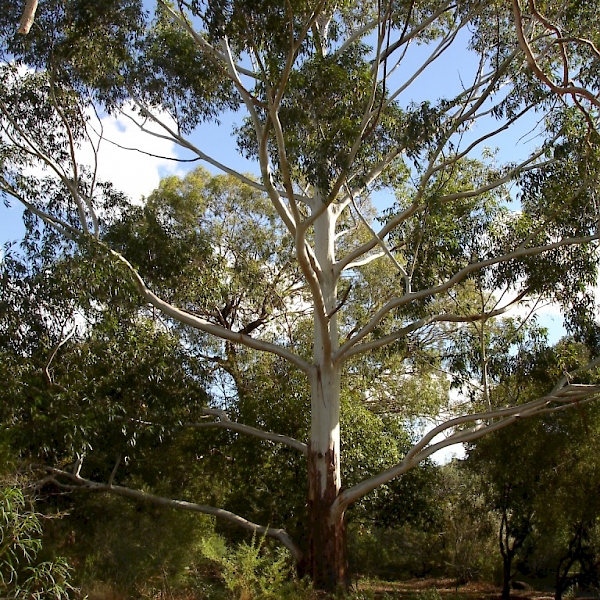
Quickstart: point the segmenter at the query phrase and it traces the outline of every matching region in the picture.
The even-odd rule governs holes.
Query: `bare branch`
[[[600,100],[594,93],[589,90],[576,85],[570,81],[567,74],[567,81],[563,81],[562,85],[555,84],[544,72],[538,63],[535,57],[530,44],[525,35],[522,22],[522,15],[518,0],[512,0],[512,5],[518,42],[521,49],[525,54],[528,65],[537,78],[543,83],[552,91],[560,96],[570,95],[574,100],[578,97],[584,98],[597,108],[600,108]],[[567,69],[566,58],[563,53],[563,67]]]
[[[467,15],[454,31],[451,32],[442,39],[427,59],[418,65],[420,66],[407,81],[390,94],[386,101],[384,106],[387,106],[393,102],[397,97],[420,77],[432,63],[436,61],[452,44],[461,29],[468,24],[469,16]]]
[[[375,314],[367,324],[351,339],[341,346],[334,356],[335,361],[344,360],[351,348],[367,335],[371,333],[382,319],[391,311],[414,301],[436,295],[453,287],[472,273],[493,265],[543,253],[566,246],[589,243],[600,239],[600,233],[592,235],[574,238],[567,238],[551,244],[530,248],[519,248],[506,254],[468,265],[459,271],[445,282],[439,285],[429,289],[411,293],[391,300]]]
[[[142,102],[135,98],[131,98],[142,111],[145,116],[165,130],[168,134],[167,136],[159,134],[150,130],[126,113],[120,113],[131,121],[143,132],[153,136],[173,142],[190,151],[197,155],[199,159],[213,166],[222,172],[234,177],[244,184],[262,192],[269,193],[268,187],[233,169],[215,159],[201,150],[186,138],[180,135],[144,106]],[[284,196],[286,192],[275,192]]]
[[[157,158],[166,161],[171,161],[181,163],[191,163],[203,160],[202,156],[196,156],[195,158],[185,159],[174,156],[161,155],[147,151],[137,147],[131,147],[114,141],[106,137],[100,132],[96,131],[91,125],[90,128],[95,135],[101,140],[120,149],[141,154],[148,157]],[[145,129],[137,123],[135,124],[145,133],[152,135],[152,133]]]
[[[52,378],[49,371],[51,364],[59,350],[76,332],[76,327],[74,326],[69,333],[56,344],[52,349],[44,367],[44,372],[46,379],[49,384],[53,384]]]
[[[385,254],[390,260],[394,266],[403,277],[405,282],[405,289],[408,294],[411,290],[411,282],[407,272],[402,265],[399,264],[383,240],[378,235],[368,222],[357,205],[351,190],[347,188],[347,192],[351,198],[352,204],[363,225],[367,228]]]
[[[367,242],[349,253],[335,264],[334,268],[337,274],[348,268],[351,264],[356,262],[359,258],[375,248],[378,244],[378,239],[382,240],[392,231],[416,213],[423,209],[424,205],[420,204],[421,196],[418,194],[413,203],[403,211],[388,221],[380,231]]]
[[[371,263],[372,262],[387,255],[387,252],[382,251],[366,256],[361,259],[351,263],[345,266],[344,270],[347,270],[361,267]]]
[[[164,314],[180,322],[220,338],[255,349],[275,354],[289,361],[308,374],[313,368],[299,356],[288,350],[275,344],[254,338],[248,335],[239,332],[235,332],[222,326],[211,323],[202,318],[178,308],[157,296],[149,290],[140,275],[127,259],[101,242],[98,242],[110,255],[127,267],[133,277],[140,293],[145,300]]]
[[[80,476],[80,472],[83,464],[83,461],[85,457],[85,453],[79,454],[78,452],[77,457],[77,458],[74,464],[72,475],[72,476],[76,478]]]
[[[300,561],[303,554],[284,529],[280,529],[262,526],[249,521],[238,515],[222,509],[181,500],[170,499],[127,487],[119,486],[109,483],[100,483],[81,477],[79,471],[71,473],[67,471],[51,467],[43,466],[39,467],[52,475],[52,482],[60,487],[72,490],[79,489],[86,489],[94,491],[105,492],[135,500],[139,500],[173,508],[186,510],[211,515],[238,525],[244,529],[276,539],[289,550],[296,561]],[[67,479],[71,484],[65,484],[61,478]]]
[[[439,450],[454,444],[474,441],[492,432],[503,428],[518,420],[542,414],[560,408],[577,405],[584,401],[595,399],[600,393],[600,386],[579,384],[565,385],[563,379],[549,395],[521,405],[503,408],[486,412],[466,415],[448,420],[429,431],[407,454],[401,463],[342,492],[332,506],[332,514],[342,514],[349,505],[379,486],[403,474]],[[463,426],[468,423],[475,423],[470,428],[461,429],[438,443],[431,444],[434,438],[450,429]],[[600,358],[589,363],[588,369],[600,364]]]
[[[464,150],[453,155],[436,165],[434,172],[437,172],[453,164],[455,164],[465,157],[475,148],[487,140],[495,137],[513,125],[528,112],[534,108],[534,105],[529,105],[501,126],[479,137],[467,146]],[[526,160],[522,165],[529,164],[542,153],[538,153]],[[482,116],[480,113],[472,117],[474,121]],[[519,167],[510,171],[514,174]]]
[[[354,32],[341,44],[339,48],[335,49],[334,54],[335,55],[343,54],[353,44],[359,41],[366,35],[371,31],[375,29],[378,25],[378,18],[367,23],[363,26],[358,29]]]
[[[398,48],[414,39],[418,35],[421,33],[449,9],[452,4],[453,0],[446,0],[439,5],[439,7],[426,19],[425,19],[417,26],[389,47],[383,55],[381,59],[385,60],[395,52]]]
[[[121,454],[119,453],[115,462],[115,464],[113,468],[109,477],[108,484],[108,486],[113,487],[114,479],[116,475],[121,459]]]
[[[215,422],[210,422],[187,424],[183,426],[196,429],[205,428],[216,428],[227,429],[259,438],[286,445],[295,449],[307,455],[307,445],[289,436],[265,431],[231,420],[227,412],[221,409],[202,408],[203,414],[216,417],[219,420]]]
[[[307,454],[307,445],[292,437],[281,434],[266,431],[244,424],[231,420],[228,414],[225,410],[213,408],[201,408],[202,413],[207,416],[216,417],[217,421],[194,423],[183,423],[180,427],[188,429],[199,429],[212,428],[229,430],[277,443],[283,444],[295,449],[304,454]],[[114,420],[121,420],[146,426],[157,426],[154,422],[140,419],[119,417]]]
[[[526,296],[529,290],[525,289],[510,302],[504,306],[485,313],[472,314],[468,315],[461,315],[446,313],[423,318],[416,321],[390,334],[377,339],[373,341],[355,346],[348,351],[343,357],[344,360],[354,355],[382,347],[404,337],[429,325],[438,322],[461,323],[473,323],[496,317],[506,313]]]

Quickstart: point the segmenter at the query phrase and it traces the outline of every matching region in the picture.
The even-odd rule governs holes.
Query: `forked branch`
[[[567,384],[564,377],[548,395],[525,404],[479,413],[464,415],[447,421],[430,430],[419,442],[415,444],[399,464],[344,491],[339,495],[331,509],[333,515],[342,514],[348,506],[373,490],[410,470],[435,452],[455,444],[475,441],[488,434],[503,428],[521,419],[557,411],[594,400],[600,393],[600,385]],[[445,434],[448,430],[455,430],[452,434],[438,442],[432,443],[437,436]],[[600,363],[600,359],[596,359],[586,366],[590,369]]]
[[[553,92],[561,96],[571,96],[577,105],[578,98],[587,99],[595,108],[600,108],[600,99],[597,94],[588,89],[575,85],[569,76],[569,67],[564,46],[566,39],[573,40],[577,38],[564,38],[556,26],[551,24],[537,12],[534,1],[529,2],[530,8],[535,19],[555,35],[555,42],[561,47],[561,60],[563,64],[563,80],[562,84],[556,84],[543,70],[535,56],[530,43],[525,34],[523,23],[523,17],[518,0],[512,0],[512,5],[518,42],[521,49],[524,53],[529,67],[537,78]],[[581,43],[589,47],[590,41],[581,39]],[[591,49],[596,50],[593,44]]]
[[[567,238],[548,245],[529,248],[518,248],[512,252],[475,263],[471,263],[457,272],[445,282],[431,288],[407,294],[393,299],[388,302],[373,316],[369,322],[344,344],[338,350],[333,357],[334,361],[345,360],[349,354],[350,349],[372,332],[382,320],[393,310],[418,300],[435,296],[452,288],[468,277],[472,273],[483,270],[488,267],[545,253],[562,247],[585,244],[598,241],[600,237],[600,232],[592,235],[573,238]]]
[[[344,355],[344,360],[354,355],[380,348],[406,337],[410,334],[423,328],[435,323],[474,323],[496,317],[506,313],[527,296],[531,291],[526,288],[507,304],[491,311],[473,314],[468,314],[464,315],[448,313],[433,315],[416,320],[409,324],[387,335],[368,342],[357,345],[352,348]]]

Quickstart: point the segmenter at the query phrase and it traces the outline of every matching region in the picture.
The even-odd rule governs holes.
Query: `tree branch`
[[[521,419],[572,406],[597,398],[600,393],[600,386],[579,384],[565,385],[566,378],[563,378],[548,395],[522,405],[467,415],[448,420],[429,431],[407,454],[401,463],[342,492],[331,507],[332,515],[341,515],[348,506],[371,491],[408,471],[437,451],[457,443],[472,442],[492,432],[503,428]],[[458,431],[438,443],[431,444],[434,438],[450,429],[462,426],[467,423],[475,423],[471,427]],[[591,368],[600,364],[600,358],[592,361],[585,368]]]
[[[267,527],[256,524],[232,512],[210,506],[198,504],[186,501],[171,499],[138,490],[112,484],[96,482],[82,477],[78,472],[70,472],[52,467],[36,465],[41,469],[52,475],[51,481],[60,488],[73,490],[80,489],[88,489],[94,491],[105,492],[135,500],[139,500],[173,508],[186,510],[211,515],[238,525],[244,529],[276,539],[289,550],[296,561],[300,561],[302,557],[302,552],[284,529]],[[71,482],[66,484],[59,478],[64,478]]]
[[[382,240],[393,230],[420,210],[424,209],[424,205],[419,203],[422,196],[418,195],[409,207],[388,221],[370,240],[349,253],[334,265],[334,271],[339,274],[348,268],[352,263],[356,263],[357,259],[373,249],[379,244],[378,240]]]
[[[183,425],[186,427],[199,429],[200,428],[217,428],[228,429],[255,437],[286,445],[295,449],[306,455],[308,450],[306,444],[286,435],[264,431],[251,426],[236,422],[231,420],[227,412],[221,409],[201,408],[204,415],[217,417],[220,421],[208,423],[199,423]]]
[[[36,11],[38,6],[38,0],[26,0],[24,11],[19,22],[18,33],[24,35],[28,34],[34,22],[35,16]]]
[[[506,305],[488,312],[468,315],[461,315],[446,313],[423,318],[416,321],[390,334],[377,339],[365,344],[361,344],[350,349],[342,358],[345,360],[356,354],[362,353],[382,347],[406,336],[413,332],[433,323],[439,322],[460,323],[473,323],[486,320],[504,314],[510,310],[515,304],[519,302],[529,293],[529,289],[525,289]]]
[[[225,429],[248,435],[273,442],[283,444],[295,449],[304,454],[307,454],[307,445],[292,437],[281,434],[266,431],[244,424],[231,420],[227,412],[221,409],[202,407],[201,412],[207,416],[217,417],[217,421],[194,423],[183,423],[180,427],[188,429],[201,429],[208,428]],[[122,420],[146,426],[156,426],[157,424],[153,422],[139,419],[119,417],[114,420]]]
[[[149,290],[142,278],[137,271],[125,257],[94,237],[89,236],[109,254],[126,267],[132,276],[140,294],[150,304],[169,317],[219,338],[243,345],[247,347],[263,351],[269,352],[287,360],[306,373],[310,373],[313,367],[296,354],[278,345],[254,338],[241,332],[236,332],[224,327],[212,323],[176,307],[159,297]],[[10,190],[6,190],[23,204],[27,209],[38,216],[53,228],[74,241],[81,239],[82,233],[56,218],[38,209],[19,195],[14,193]]]
[[[375,314],[367,324],[357,332],[355,336],[340,347],[334,356],[334,361],[344,360],[350,349],[362,339],[373,331],[377,325],[390,311],[415,301],[436,295],[449,289],[460,282],[472,273],[493,265],[539,254],[565,246],[589,243],[600,239],[600,232],[593,235],[574,238],[566,238],[552,244],[530,248],[519,248],[506,254],[475,263],[470,264],[459,271],[445,282],[439,285],[429,289],[411,293],[391,300]]]
[[[368,222],[360,210],[356,203],[354,196],[348,187],[347,192],[351,199],[352,205],[363,224],[368,230],[387,257],[388,257],[396,269],[403,277],[405,284],[405,289],[408,294],[411,290],[411,281],[407,272],[404,268],[394,257],[384,241],[378,235]]]
[[[234,82],[251,117],[259,147],[259,162],[262,180],[266,191],[277,212],[291,235],[296,236],[296,229],[298,222],[281,200],[282,194],[278,191],[273,183],[270,169],[267,145],[268,129],[266,125],[262,123],[257,112],[251,97],[246,91],[242,84],[232,57],[226,40],[223,41],[226,52],[226,62],[228,70],[232,77]],[[294,202],[293,190],[288,189],[284,195],[288,193],[292,193],[292,197],[287,199],[290,203]]]
[[[126,258],[101,242],[97,242],[111,255],[128,268],[134,279],[140,293],[145,300],[164,314],[180,322],[220,338],[252,348],[277,355],[287,360],[308,374],[313,368],[299,356],[288,350],[275,344],[254,338],[212,323],[176,307],[159,297],[148,289],[142,278],[137,271]]]
[[[87,217],[82,204],[79,192],[80,180],[78,167],[76,157],[76,142],[72,128],[65,115],[56,97],[54,70],[52,69],[50,73],[50,91],[49,96],[52,104],[63,124],[68,139],[69,151],[72,169],[72,188],[69,188],[78,206],[83,229],[88,233]],[[93,235],[98,239],[100,234],[99,223],[91,198],[88,194],[83,194],[83,201],[93,225]],[[91,150],[95,151],[93,145]],[[93,187],[90,191],[92,193]]]
[[[387,255],[387,252],[379,251],[379,252],[366,256],[345,266],[344,270],[348,270],[361,267],[371,263],[372,262]]]
[[[383,60],[388,59],[398,48],[412,40],[415,37],[422,32],[450,8],[452,4],[452,0],[446,0],[439,5],[439,7],[426,19],[425,19],[409,33],[403,36],[388,47],[382,57]]]
[[[121,114],[132,121],[141,131],[150,135],[173,142],[197,155],[199,159],[213,166],[222,172],[234,177],[242,183],[264,193],[269,193],[268,187],[233,169],[215,159],[201,150],[189,140],[180,135],[155,115],[136,98],[132,96],[132,101],[142,110],[144,115],[152,121],[164,129],[168,133],[168,137],[151,131],[132,117],[123,112]],[[276,192],[285,197],[287,192]],[[138,152],[146,153],[138,149]]]
[[[62,235],[71,240],[76,241],[81,236],[81,232],[74,228],[64,221],[39,209],[27,200],[9,185],[5,185],[5,181],[0,181],[1,184],[0,189],[8,194],[21,203],[24,207]]]
[[[13,118],[10,113],[4,102],[0,102],[0,111],[5,117],[19,137],[23,142],[21,143],[13,139],[5,128],[4,129],[11,139],[19,149],[37,159],[52,170],[62,182],[68,190],[76,204],[82,227],[87,233],[88,229],[85,213],[85,209],[82,203],[75,176],[77,165],[73,162],[74,173],[70,176],[66,173],[62,166],[51,158],[48,154],[36,146],[24,130]]]
[[[522,15],[518,0],[512,0],[512,5],[518,42],[521,49],[524,52],[528,65],[536,77],[552,91],[560,96],[569,95],[575,99],[578,96],[586,99],[597,108],[600,108],[600,99],[593,93],[589,90],[575,85],[569,81],[564,82],[563,85],[557,85],[547,76],[539,65],[534,55],[530,44],[525,35],[522,23]],[[563,67],[566,69],[567,65],[563,63]],[[563,58],[563,61],[567,59]]]
[[[70,332],[56,344],[52,349],[44,367],[44,374],[48,384],[53,385],[53,381],[49,371],[51,364],[59,350],[77,331],[77,327],[74,325]]]
[[[227,64],[227,58],[200,35],[191,25],[183,15],[177,13],[168,2],[162,0],[158,0],[158,2],[178,25],[191,36],[195,43],[218,64],[223,67]],[[246,76],[257,79],[259,77],[254,72],[239,65],[236,65],[236,70]]]
[[[474,147],[490,136],[484,135],[469,146],[468,150],[441,163],[436,164],[437,159],[451,136],[457,131],[460,126],[473,117],[477,110],[490,95],[501,74],[507,69],[515,53],[507,58],[486,84],[486,88],[468,111],[462,113],[454,121],[446,134],[430,157],[428,166],[421,178],[420,184],[414,199],[410,206],[388,222],[373,238],[341,259],[336,263],[335,268],[339,273],[358,258],[371,250],[393,230],[423,207],[421,203],[427,184],[434,174],[446,167],[455,163]],[[485,189],[481,188],[481,193],[499,186],[510,179],[517,172],[523,169],[541,155],[540,152],[533,155],[495,182],[490,183]],[[384,158],[369,174],[366,183],[361,187],[365,189],[402,150],[398,149]],[[348,197],[348,202],[356,192],[352,190]],[[476,189],[468,192],[473,195],[477,194]],[[500,133],[503,128],[501,127],[493,133]],[[478,87],[474,85],[470,93]]]

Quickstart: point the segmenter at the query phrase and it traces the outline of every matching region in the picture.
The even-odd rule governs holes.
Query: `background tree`
[[[471,449],[464,466],[481,477],[481,487],[489,507],[498,514],[498,543],[503,565],[503,597],[510,597],[511,580],[518,573],[537,576],[545,569],[555,575],[556,598],[561,598],[563,593],[578,580],[583,585],[595,585],[597,555],[592,537],[598,507],[589,492],[596,487],[597,468],[595,458],[586,454],[594,445],[597,418],[594,407],[586,407],[571,412],[518,423],[512,428],[488,437]],[[518,393],[526,398],[537,396],[549,378],[556,377],[558,372],[584,365],[589,357],[586,347],[564,338],[554,348],[539,346],[515,358],[511,369],[504,371],[501,382],[493,395],[499,400],[505,394]],[[533,565],[551,546],[555,550],[541,560],[543,567]]]
[[[182,417],[190,417],[206,403],[205,376],[194,357],[182,351],[180,340],[170,334],[123,289],[113,283],[107,288],[95,287],[94,300],[85,294],[101,280],[101,265],[80,254],[43,260],[37,252],[39,245],[34,243],[21,258],[9,253],[1,263],[0,332],[1,370],[7,384],[0,393],[2,408],[0,438],[12,465],[51,463],[61,465],[84,457],[95,475],[114,481],[118,467],[119,480],[149,492],[168,496],[176,493],[212,501],[224,494],[213,480],[219,468],[212,460],[189,463],[189,448],[208,457],[215,440],[209,434],[192,436],[180,428]],[[200,537],[215,528],[212,519],[139,508],[134,502],[122,503],[79,495],[74,504],[62,494],[55,497],[42,494],[35,504],[40,545],[43,525],[44,545],[37,560],[52,561],[55,553],[67,555],[71,564],[77,565],[76,581],[88,584],[96,578],[111,581],[125,591],[146,584],[150,574],[164,573],[174,578],[186,568]],[[160,425],[144,426],[143,421],[157,422],[156,413],[161,413]],[[26,311],[30,314],[27,320],[14,318]],[[138,536],[143,530],[144,544]],[[68,515],[57,520],[56,514]]]
[[[46,597],[60,600],[77,597],[78,592],[71,582],[71,567],[63,557],[56,557],[50,561],[41,561],[39,556],[42,545],[42,534],[41,515],[33,510],[29,499],[24,493],[23,487],[17,482],[9,482],[4,475],[0,490],[0,538],[2,542],[0,546],[0,591],[8,597],[17,598],[35,598]]]
[[[544,432],[551,440],[556,439],[559,453],[554,468],[545,470],[540,478],[540,490],[544,492],[536,498],[537,538],[527,557],[535,566],[537,558],[538,572],[547,574],[554,580],[555,596],[558,600],[573,586],[583,589],[596,589],[600,582],[600,549],[597,525],[600,508],[594,492],[598,487],[598,467],[594,449],[597,438],[597,414],[592,406],[563,416],[553,422],[543,422]]]
[[[218,515],[284,543],[319,587],[331,589],[347,580],[344,513],[353,503],[415,467],[436,450],[455,442],[472,441],[522,418],[593,398],[598,389],[564,374],[532,401],[449,419],[423,436],[395,465],[343,489],[340,429],[343,384],[357,356],[405,348],[408,363],[422,354],[423,339],[449,324],[488,320],[505,312],[517,300],[542,297],[564,303],[573,332],[594,341],[592,298],[586,288],[596,276],[598,162],[596,120],[597,79],[593,78],[597,32],[592,5],[573,4],[564,15],[547,6],[546,21],[578,32],[576,77],[588,93],[563,94],[534,71],[523,35],[537,32],[523,27],[524,13],[494,2],[385,4],[278,2],[158,3],[151,17],[137,0],[116,0],[92,6],[84,0],[48,1],[40,5],[28,36],[14,34],[23,7],[9,0],[1,4],[4,64],[1,79],[1,188],[6,198],[16,199],[64,238],[129,271],[141,299],[165,317],[213,338],[216,346],[271,353],[303,373],[311,391],[310,432],[305,442],[286,435],[265,434],[306,456],[308,491],[306,543],[301,547],[282,529],[265,527],[201,504],[187,507]],[[117,197],[77,160],[78,147],[93,140],[89,127],[94,105],[117,113],[129,105],[135,106],[134,122],[156,124],[160,133],[200,159],[268,197],[303,287],[292,289],[281,309],[251,314],[266,326],[252,330],[239,306],[233,320],[219,320],[228,304],[201,310],[202,292],[187,305],[121,253],[118,241],[105,237],[105,218]],[[240,151],[257,161],[260,177],[257,182],[216,160],[186,137],[201,123],[231,109],[242,109],[246,118],[236,131]],[[468,47],[476,62],[458,91],[444,88],[438,101],[411,101],[409,91],[416,78],[455,46]],[[370,263],[390,261],[398,276],[361,314],[350,306],[352,279]],[[529,115],[538,124],[536,145],[513,162],[492,160],[482,147],[507,129],[521,130]],[[463,313],[446,308],[469,280],[476,280],[488,290],[504,290],[508,299],[489,312]],[[79,460],[73,470],[48,467],[57,482],[151,499],[139,491],[83,477]],[[311,312],[310,355],[283,336],[288,312],[301,306]],[[378,225],[363,214],[369,194],[381,189],[396,190],[397,200]],[[559,30],[536,17],[545,28],[534,49],[552,74],[566,62],[554,61],[553,35]],[[202,414],[216,419],[209,425],[265,437],[254,428],[233,425],[224,414],[206,406]],[[429,57],[418,64],[405,60],[412,44],[424,44]],[[345,245],[344,230],[354,220],[365,239]],[[230,193],[241,218],[254,219],[242,196]],[[516,191],[519,211],[506,204],[511,185]],[[270,259],[281,265],[282,254],[267,257],[258,252],[267,273]],[[437,434],[451,432],[442,442],[432,442]],[[409,398],[396,403],[410,413]]]

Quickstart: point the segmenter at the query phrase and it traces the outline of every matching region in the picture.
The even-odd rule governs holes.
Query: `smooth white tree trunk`
[[[318,588],[331,590],[347,583],[345,528],[343,515],[334,515],[331,509],[341,489],[340,460],[340,391],[341,381],[340,366],[332,363],[332,355],[338,347],[337,314],[337,280],[333,267],[335,263],[334,244],[336,215],[334,207],[330,206],[316,221],[314,231],[315,256],[320,267],[319,280],[326,312],[329,316],[326,325],[315,314],[314,325],[314,371],[310,374],[311,398],[311,434],[308,452],[308,480],[309,547],[307,554],[307,569]]]

